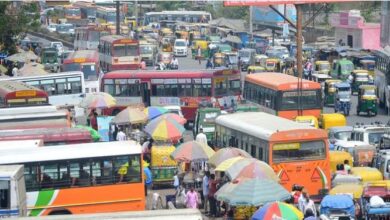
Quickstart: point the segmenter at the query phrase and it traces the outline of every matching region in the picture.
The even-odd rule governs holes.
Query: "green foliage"
[[[7,52],[11,54],[16,52],[16,39],[18,35],[23,33],[29,30],[34,30],[40,26],[40,20],[39,7],[36,2],[25,4],[27,3],[21,3],[21,5],[16,8],[12,8],[12,2],[5,1],[1,1],[0,4],[0,43],[2,47],[1,49],[3,52]]]

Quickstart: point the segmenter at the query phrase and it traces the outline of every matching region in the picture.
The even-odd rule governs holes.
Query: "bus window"
[[[115,87],[112,79],[107,79],[105,80],[104,81],[104,91],[107,93],[111,95],[114,95],[115,93]]]
[[[56,89],[55,87],[56,94],[65,94],[66,92],[66,79],[56,79],[55,81],[56,83],[55,82]]]
[[[58,169],[57,164],[45,164],[40,166],[41,175],[40,179],[41,183],[41,188],[53,188],[53,185],[54,181],[58,180]]]
[[[60,163],[59,166],[59,180],[57,181],[56,186],[61,187],[69,187],[71,182],[70,177],[68,170],[67,165],[66,163]]]
[[[321,141],[313,141],[309,142],[296,143],[284,144],[274,144],[272,154],[273,152],[273,162],[276,163],[292,161],[318,159],[324,159],[326,156],[325,142]]]
[[[35,165],[30,164],[25,166],[24,173],[26,189],[28,191],[33,191],[38,189],[39,188],[38,181],[39,179],[37,173],[38,167]]]
[[[81,167],[79,174],[78,185],[81,186],[89,186],[91,183],[90,178],[91,180],[90,169],[90,163],[88,162],[83,162],[85,163],[80,163],[82,164]]]
[[[129,56],[137,56],[138,54],[138,46],[136,45],[127,45],[126,50],[126,55]]]
[[[189,84],[179,84],[178,96],[180,97],[187,96],[192,96],[191,87],[191,85]]]
[[[10,209],[10,180],[0,180],[0,210],[6,209]]]
[[[118,57],[125,56],[126,56],[126,49],[125,45],[115,45],[114,48],[114,52],[113,50],[114,55]]]
[[[227,91],[227,83],[226,79],[215,79],[215,86],[214,84],[215,90],[215,95],[218,96],[225,95]]]
[[[193,87],[193,97],[201,97],[202,93],[202,85],[200,84],[194,84]]]
[[[235,93],[240,92],[240,80],[233,80],[229,81],[229,90]]]
[[[80,77],[72,77],[67,79],[68,83],[68,93],[70,94],[81,93],[82,91],[81,81]]]
[[[164,96],[165,93],[165,89],[164,85],[152,85],[152,96]]]
[[[202,87],[203,88],[202,91],[201,96],[203,97],[207,96],[211,96],[212,95],[211,88],[211,84],[203,84]]]

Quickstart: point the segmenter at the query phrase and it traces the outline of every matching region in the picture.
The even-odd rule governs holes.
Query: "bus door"
[[[143,102],[146,106],[150,106],[150,86],[148,82],[142,82],[141,85],[140,89],[142,97],[142,100]]]

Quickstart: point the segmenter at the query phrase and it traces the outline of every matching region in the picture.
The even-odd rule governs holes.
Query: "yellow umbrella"
[[[245,157],[237,156],[239,157],[234,157],[226,160],[218,165],[215,170],[216,171],[220,171],[224,172],[225,171],[234,164],[238,161],[245,159]]]
[[[146,122],[147,120],[148,119],[146,114],[141,110],[137,108],[135,108],[127,107],[127,108],[118,113],[112,121],[114,123],[118,125],[123,124],[141,124]]]

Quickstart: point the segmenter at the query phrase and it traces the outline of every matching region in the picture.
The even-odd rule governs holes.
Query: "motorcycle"
[[[166,70],[167,68],[167,66],[163,63],[161,62],[156,64],[154,69],[157,70]]]

